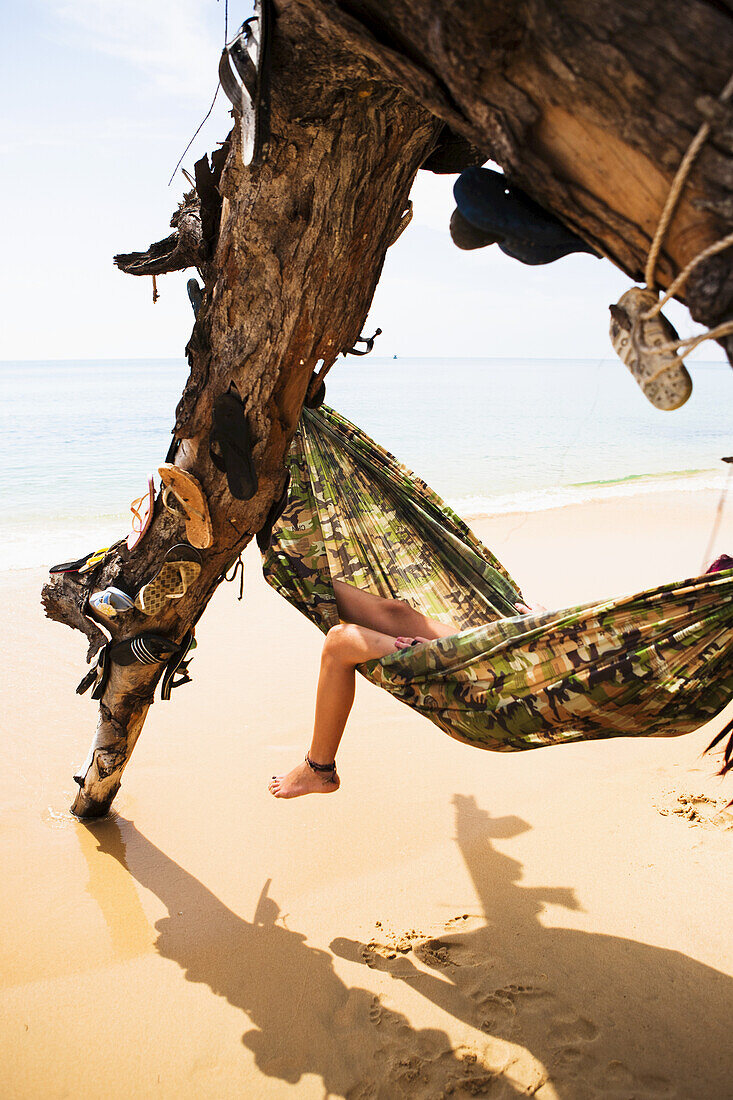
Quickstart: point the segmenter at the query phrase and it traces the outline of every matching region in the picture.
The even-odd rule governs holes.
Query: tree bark
[[[630,275],[640,280],[647,251],[678,164],[704,117],[713,120],[712,132],[691,172],[660,257],[657,278],[663,287],[702,248],[723,236],[733,226],[733,115],[716,100],[730,75],[733,10],[725,0],[646,0],[465,0],[450,4],[419,0],[279,0],[272,55],[272,135],[268,158],[259,168],[242,166],[238,124],[221,150],[196,165],[196,194],[188,195],[174,217],[174,234],[143,252],[116,257],[121,269],[144,275],[195,265],[204,279],[205,295],[187,349],[191,372],[176,413],[175,434],[181,442],[175,461],[199,480],[209,501],[215,535],[196,585],[155,620],[135,611],[109,624],[116,641],[149,630],[178,640],[196,622],[224,573],[258,529],[285,482],[284,461],[314,369],[327,369],[360,335],[387,251],[398,230],[414,176],[445,123],[499,163],[512,180]],[[107,812],[145,718],[161,667],[113,665],[91,751],[81,774],[73,811],[84,818]],[[235,500],[207,454],[212,403],[234,381],[243,398],[253,436],[259,489],[250,502]],[[122,542],[111,550],[93,581],[96,588],[122,580],[130,591],[144,584],[183,529],[157,500],[152,527],[132,554]],[[683,294],[695,318],[709,325],[731,317],[733,304],[730,252],[700,265]],[[104,636],[86,612],[92,582],[65,575],[43,589],[47,614],[87,632],[93,653]]]
[[[175,433],[181,443],[174,462],[198,478],[207,496],[215,536],[196,585],[154,619],[135,611],[107,622],[115,641],[149,631],[179,640],[200,616],[223,574],[262,525],[269,508],[282,491],[286,473],[284,462],[313,372],[319,365],[327,367],[360,336],[388,247],[397,233],[417,167],[434,143],[440,123],[405,92],[378,79],[374,65],[349,55],[295,7],[279,19],[273,43],[272,135],[269,155],[262,167],[242,166],[239,127],[235,124],[225,153],[211,175],[206,164],[196,166],[202,240],[194,244],[206,292],[187,348],[191,372],[177,412]],[[109,809],[150,705],[163,666],[112,665],[92,748],[77,779],[80,789],[71,810],[82,818],[100,817]],[[94,651],[104,637],[86,613],[89,591],[117,582],[133,592],[155,572],[168,546],[184,537],[183,527],[157,499],[152,526],[132,553],[123,542],[113,547],[92,582],[74,573],[55,578],[43,591],[48,615],[87,631]],[[235,500],[229,493],[225,476],[210,461],[208,446],[212,404],[234,381],[243,399],[252,435],[259,487],[251,501]],[[119,263],[150,273],[139,253],[119,258]],[[175,246],[166,249],[175,264]]]
[[[641,281],[648,249],[677,167],[702,122],[713,120],[712,130],[694,166],[669,229],[657,270],[658,284],[665,288],[694,255],[732,230],[733,222],[733,107],[716,101],[733,71],[733,5],[723,0],[542,0],[465,0],[449,4],[428,0],[297,0],[343,44],[374,61],[387,79],[412,92],[420,102],[500,164],[509,178],[637,281]],[[694,319],[710,326],[733,314],[733,267],[729,251],[702,264],[678,297],[687,303]],[[733,357],[733,336],[724,346]]]

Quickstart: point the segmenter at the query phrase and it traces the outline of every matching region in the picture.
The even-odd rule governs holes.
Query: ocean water
[[[327,402],[349,417],[420,475],[462,515],[528,511],[599,498],[668,489],[681,492],[721,487],[726,473],[720,457],[732,453],[733,372],[726,364],[692,363],[694,393],[684,408],[668,414],[651,408],[621,363],[615,360],[383,359],[372,357],[340,359],[327,379]],[[177,403],[188,371],[184,360],[0,362],[0,456],[4,476],[0,482],[0,503],[4,519],[0,569],[47,565],[112,542],[129,530],[129,502],[145,492],[147,478],[165,458]]]

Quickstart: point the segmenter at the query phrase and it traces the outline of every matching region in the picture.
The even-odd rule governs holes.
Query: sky
[[[179,158],[207,110],[217,85],[217,66],[224,36],[225,0],[27,0],[4,11],[0,65],[5,111],[0,134],[0,177],[5,255],[0,278],[0,359],[181,358],[193,320],[184,286],[190,271],[159,278],[159,302],[152,304],[151,280],[121,274],[111,263],[114,253],[140,250],[168,235],[170,217],[187,185],[179,169],[170,187],[167,183]],[[610,262],[582,254],[542,267],[528,267],[506,257],[494,246],[468,253],[454,247],[448,233],[454,179],[420,171],[413,190],[414,220],[389,253],[365,331],[382,327],[378,355],[568,358],[613,359],[608,333],[609,308],[631,284]],[[224,139],[231,125],[227,99],[220,93],[214,111],[183,161],[187,169]],[[698,331],[684,308],[673,302],[664,310],[683,336]],[[251,13],[251,1],[229,0],[229,33]],[[722,349],[708,342],[692,357],[723,361]]]

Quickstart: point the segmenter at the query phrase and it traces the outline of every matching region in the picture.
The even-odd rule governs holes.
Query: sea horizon
[[[722,489],[727,470],[719,460],[732,449],[721,407],[733,405],[733,376],[726,362],[691,362],[694,391],[688,404],[673,414],[652,409],[622,363],[613,358],[539,359],[496,357],[369,357],[337,360],[328,377],[326,401],[365,430],[428,483],[464,518],[503,513],[530,512],[612,498],[659,492],[693,492]],[[46,565],[122,538],[128,531],[130,501],[144,493],[147,478],[165,458],[178,401],[189,370],[184,358],[0,360],[0,380],[4,478],[0,493],[6,524],[0,555],[0,570]]]

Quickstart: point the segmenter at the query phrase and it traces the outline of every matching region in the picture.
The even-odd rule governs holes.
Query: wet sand
[[[277,802],[266,793],[268,777],[300,759],[309,737],[321,635],[262,582],[255,550],[249,550],[245,601],[224,585],[200,625],[192,683],[152,709],[109,820],[87,827],[69,817],[74,766],[85,757],[97,707],[73,692],[84,666],[82,636],[44,620],[37,599],[43,576],[38,570],[0,573],[6,673],[0,829],[4,878],[0,948],[0,1095],[10,1097],[347,1097],[535,1096],[543,1100],[667,1098],[721,1100],[730,1096],[733,995],[730,923],[733,784],[714,779],[715,761],[700,752],[733,709],[703,730],[678,739],[620,739],[513,754],[492,754],[461,746],[364,681],[339,758],[342,787],[333,797]],[[527,596],[552,606],[630,591],[698,572],[718,499],[713,494],[673,493],[476,521],[473,526],[523,584]],[[716,551],[733,548],[733,509],[729,509]]]

